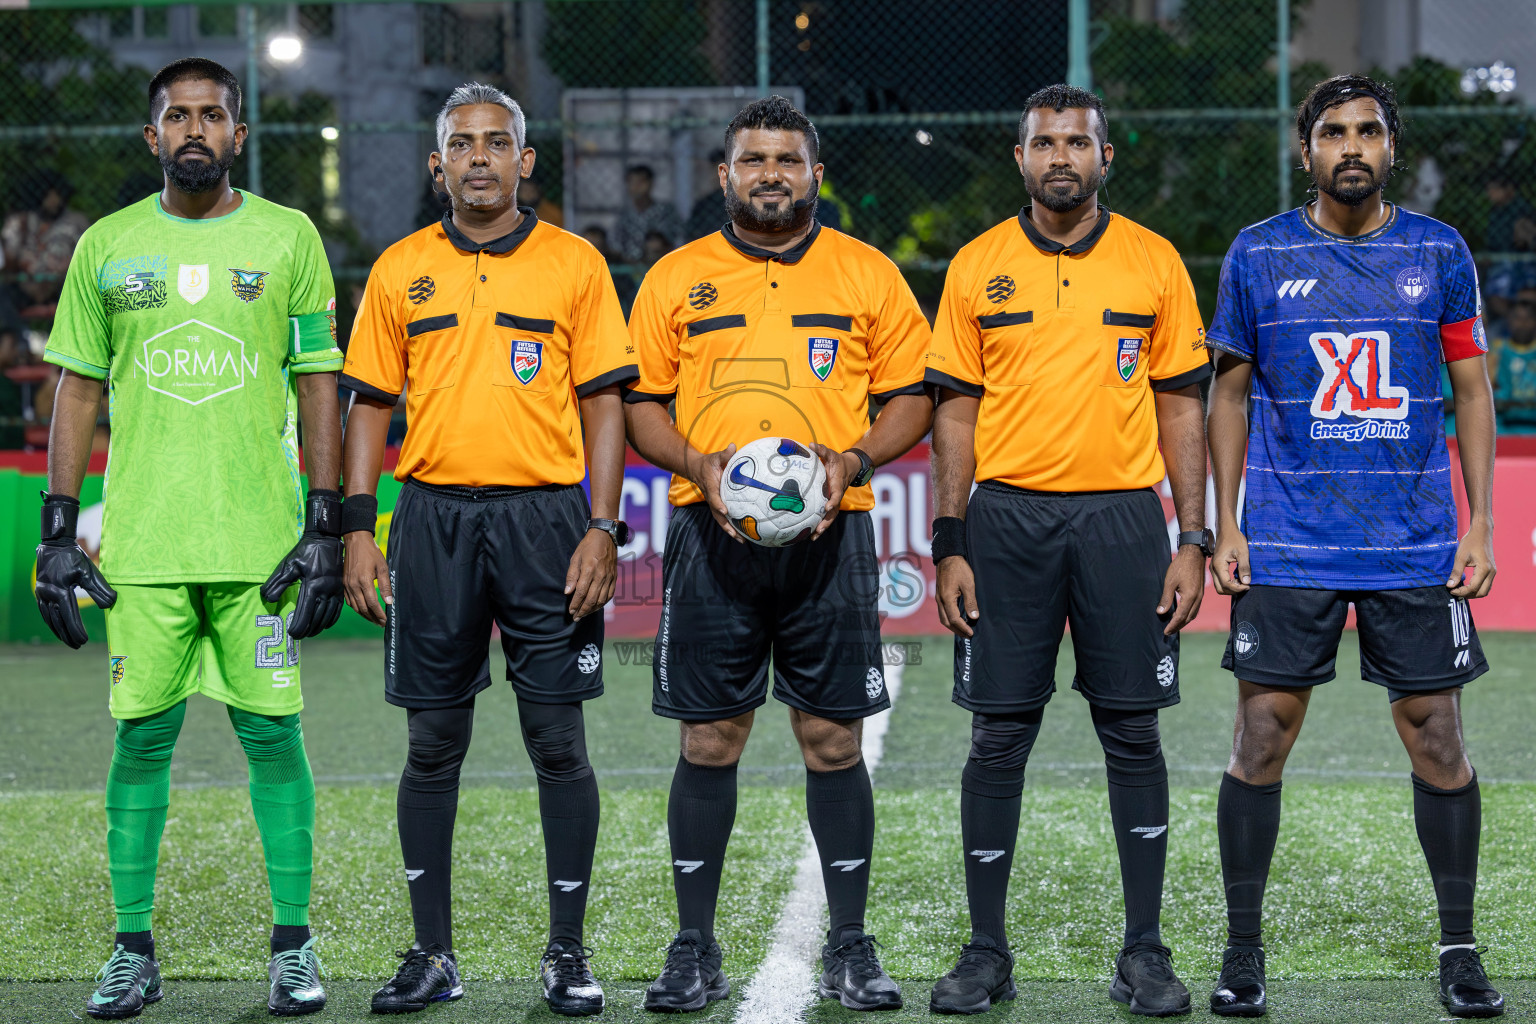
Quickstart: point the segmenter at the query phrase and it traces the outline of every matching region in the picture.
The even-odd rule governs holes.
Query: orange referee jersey
[[[457,230],[446,213],[441,223],[413,233],[387,249],[373,266],[347,352],[341,383],[359,393],[392,404],[406,394],[408,426],[395,474],[433,484],[527,486],[579,483],[586,473],[578,399],[605,387],[632,381],[639,376],[611,276],[600,253],[582,238],[540,221],[525,207],[521,224],[513,233],[488,243],[474,243]]]
[[[1091,233],[1069,247],[1041,236],[1024,211],[965,245],[950,264],[927,366],[927,381],[981,399],[975,434],[976,480],[993,480],[1029,490],[1070,492],[1135,489],[1155,485],[1164,478],[1153,392],[1186,387],[1211,375],[1204,332],[1189,275],[1169,241],[1103,208]]]
[[[744,243],[728,228],[667,254],[645,275],[631,313],[629,329],[639,359],[640,377],[626,401],[675,401],[676,426],[696,450],[709,453],[774,434],[841,450],[854,445],[869,428],[869,399],[923,393],[924,365],[932,334],[911,291],[893,263],[875,249],[818,223],[802,243],[780,254]],[[693,483],[674,475],[669,496],[676,506],[702,501],[702,494]],[[847,490],[840,508],[866,511],[874,506],[868,485]]]

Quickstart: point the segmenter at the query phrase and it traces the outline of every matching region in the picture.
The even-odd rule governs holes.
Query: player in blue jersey
[[[1502,1014],[1504,1002],[1485,975],[1471,929],[1480,825],[1480,792],[1460,734],[1459,690],[1488,670],[1466,601],[1488,594],[1493,578],[1491,496],[1494,455],[1494,414],[1475,269],[1465,243],[1451,227],[1382,200],[1400,130],[1392,88],[1352,74],[1329,79],[1312,88],[1296,117],[1303,159],[1319,193],[1313,203],[1244,229],[1227,254],[1208,340],[1219,358],[1207,419],[1218,507],[1218,533],[1212,567],[1218,591],[1232,596],[1231,631],[1223,662],[1240,680],[1234,746],[1218,802],[1218,831],[1228,910],[1228,944],[1211,1007],[1220,1016],[1258,1016],[1267,1011],[1260,921],[1263,890],[1278,833],[1282,768],[1302,725],[1313,686],[1331,680],[1349,603],[1356,605],[1363,678],[1386,687],[1394,722],[1411,759],[1416,826],[1439,902],[1441,1000],[1458,1017]],[[1440,363],[1450,366],[1461,467],[1470,506],[1470,527],[1459,543],[1440,387]],[[1242,522],[1237,504],[1246,469]]]

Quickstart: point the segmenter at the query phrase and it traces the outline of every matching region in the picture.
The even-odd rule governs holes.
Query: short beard
[[[458,183],[458,193],[452,197],[455,205],[464,208],[486,211],[501,209],[516,205],[516,190],[515,185],[510,195],[503,188],[499,188],[494,194],[480,191],[472,191],[466,188],[464,180],[460,179]],[[498,175],[497,184],[505,186]]]
[[[218,187],[233,164],[233,148],[221,157],[207,147],[183,147],[177,154],[171,155],[160,153],[160,160],[164,173],[174,188],[183,193],[193,195],[206,193]],[[182,162],[179,156],[190,151],[200,151],[212,158],[207,160]]]
[[[791,200],[775,212],[759,212],[749,200],[741,200],[732,181],[725,190],[725,207],[730,221],[739,229],[760,234],[793,234],[805,229],[814,220],[819,194],[819,184],[813,181],[810,190],[802,200]]]
[[[1091,173],[1086,183],[1074,175],[1076,188],[1073,193],[1062,195],[1047,188],[1045,183],[1024,170],[1023,175],[1027,192],[1034,201],[1055,213],[1065,213],[1076,209],[1097,193],[1104,180],[1103,172]]]
[[[1367,181],[1359,185],[1341,186],[1331,184],[1338,176],[1339,169],[1336,165],[1326,184],[1321,174],[1314,173],[1313,180],[1317,190],[1343,205],[1353,208],[1358,207],[1383,190],[1392,175],[1392,168],[1389,163],[1385,168],[1381,177],[1377,178],[1375,169],[1368,166],[1364,168],[1369,176]]]

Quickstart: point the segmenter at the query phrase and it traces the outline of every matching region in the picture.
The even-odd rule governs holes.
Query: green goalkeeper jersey
[[[298,373],[339,371],[344,361],[335,334],[333,281],[318,233],[304,214],[242,192],[240,207],[221,218],[188,220],[165,213],[156,194],[97,222],[82,235],[71,260],[45,357],[50,362],[109,384],[111,433],[102,525],[101,566],[109,581],[133,584],[265,580],[302,531],[302,493],[296,434]]]

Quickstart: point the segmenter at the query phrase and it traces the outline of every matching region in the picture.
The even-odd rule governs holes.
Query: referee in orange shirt
[[[933,549],[941,621],[956,634],[954,701],[973,713],[971,752],[962,777],[961,819],[972,936],[954,970],[934,986],[930,1005],[936,1012],[975,1013],[1016,994],[1004,926],[1005,899],[1017,836],[1025,765],[1052,694],[1058,646],[1070,622],[1078,689],[1087,699],[1105,754],[1112,822],[1119,850],[1127,923],[1110,995],[1136,1013],[1160,1016],[1190,1012],[1190,1001],[1159,935],[1159,921],[1168,827],[1168,788],[1156,710],[1178,702],[1178,632],[1198,611],[1211,539],[1204,529],[1205,459],[1200,384],[1210,373],[1203,331],[1188,274],[1169,242],[1099,205],[1096,195],[1113,157],[1101,100],[1085,90],[1058,84],[1029,97],[1014,152],[1033,204],[960,250],[947,276],[926,378],[941,390],[933,430],[935,513]],[[1173,558],[1156,486],[1164,477],[1165,461],[1181,530]]]
[[[393,980],[372,997],[375,1013],[409,1012],[463,995],[451,940],[450,870],[460,766],[469,746],[476,695],[491,685],[487,650],[493,621],[500,628],[507,678],[516,694],[523,738],[537,775],[550,899],[550,935],[540,970],[545,999],[556,1014],[587,1015],[601,1011],[604,997],[588,966],[582,930],[599,818],[598,788],[586,754],[581,701],[601,695],[602,608],[614,591],[617,545],[627,541],[627,528],[617,520],[623,471],[624,425],[619,386],[638,377],[616,293],[603,258],[590,244],[516,205],[516,185],[535,165],[520,107],[498,89],[473,83],[456,89],[440,112],[430,169],[452,200],[449,214],[388,248],[372,269],[341,380],[357,393],[344,438],[346,582],[349,605],[386,629],[385,697],[407,710],[409,748],[398,796],[398,825],[415,926],[415,942]],[[408,426],[395,475],[404,482],[390,527],[388,564],[374,542],[376,488],[390,415],[403,389],[407,395]],[[592,518],[580,481],[590,468]],[[387,615],[373,592],[376,580],[390,609]]]
[[[630,441],[641,455],[674,474],[663,566],[664,603],[654,662],[653,711],[681,722],[681,748],[667,810],[680,927],[661,975],[646,991],[645,1007],[666,1012],[696,1010],[729,992],[713,922],[722,868],[736,807],[736,768],[772,675],[773,695],[786,706],[807,768],[807,814],[821,862],[831,917],[818,992],[856,1010],[894,1009],[902,1004],[899,989],[881,967],[864,921],[874,836],[874,804],[860,745],[862,719],[887,708],[877,605],[878,575],[869,483],[874,466],[898,457],[924,436],[932,419],[932,402],[922,383],[930,329],[895,265],[879,252],[814,220],[821,175],[816,129],[782,96],[749,103],[727,127],[720,181],[730,222],[717,232],[662,257],[643,281],[629,320],[642,377],[625,396]],[[768,550],[737,541],[720,497],[721,470],[738,445],[775,434],[813,447],[827,468],[828,512],[807,544]],[[884,402],[871,426],[871,402]]]

